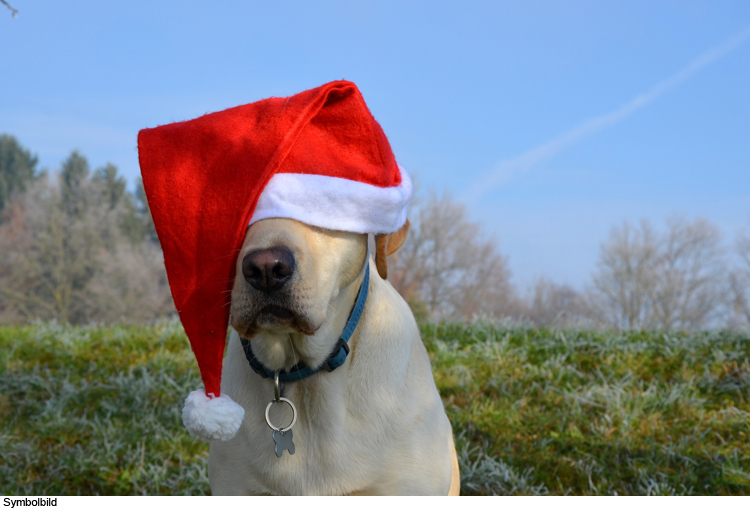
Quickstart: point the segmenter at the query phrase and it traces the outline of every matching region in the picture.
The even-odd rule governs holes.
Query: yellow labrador
[[[276,218],[258,221],[249,228],[238,259],[231,300],[231,324],[234,329],[226,356],[221,389],[245,409],[245,420],[232,441],[211,443],[209,457],[209,479],[213,495],[273,494],[278,495],[428,495],[459,494],[459,474],[451,428],[434,382],[430,362],[409,306],[387,281],[386,255],[395,251],[405,239],[408,223],[395,234],[378,236],[375,260],[368,260],[367,235],[320,229],[290,219]],[[275,398],[274,381],[251,370],[241,337],[250,341],[253,358],[267,370],[287,370],[298,364],[316,370],[326,361],[343,332],[365,276],[364,263],[370,265],[368,293],[361,318],[349,342],[350,352],[343,365],[330,372],[323,370],[301,380],[284,384],[282,395],[296,405],[297,419],[293,427],[294,455],[284,450],[278,458],[265,414],[269,401]],[[280,428],[292,418],[291,409],[279,403],[269,414]]]

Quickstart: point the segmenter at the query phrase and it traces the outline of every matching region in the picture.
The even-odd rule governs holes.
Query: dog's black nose
[[[291,251],[285,247],[275,247],[251,251],[245,255],[242,265],[242,272],[247,282],[255,289],[266,292],[271,292],[280,289],[293,274],[295,267],[295,260]]]

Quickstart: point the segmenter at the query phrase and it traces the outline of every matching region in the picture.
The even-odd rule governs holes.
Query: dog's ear
[[[387,257],[397,251],[402,245],[406,239],[410,224],[407,219],[402,227],[394,233],[388,234],[381,234],[375,235],[376,251],[376,258],[375,256],[376,266],[379,274],[384,280],[388,277]]]

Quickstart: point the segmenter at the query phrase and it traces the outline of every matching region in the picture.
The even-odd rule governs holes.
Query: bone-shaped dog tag
[[[277,391],[277,398],[269,402],[266,408],[265,413],[266,422],[272,430],[272,435],[275,445],[275,454],[281,459],[284,450],[288,450],[291,456],[295,453],[295,447],[293,441],[293,434],[291,430],[295,423],[297,418],[297,413],[296,408],[290,400],[284,397],[279,396]],[[287,404],[291,407],[293,415],[291,423],[286,427],[277,427],[271,422],[269,414],[271,406],[279,401]]]
[[[272,436],[275,443],[275,452],[277,457],[281,458],[284,450],[288,450],[291,456],[295,453],[295,446],[293,442],[293,434],[291,428],[285,431],[273,430]]]

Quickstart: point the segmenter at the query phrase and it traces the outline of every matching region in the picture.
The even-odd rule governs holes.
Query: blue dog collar
[[[313,369],[305,365],[297,365],[279,374],[279,381],[284,383],[293,382],[306,378],[322,370],[331,372],[343,365],[350,352],[348,343],[359,322],[367,299],[369,287],[369,257],[369,244],[365,262],[365,273],[356,298],[354,305],[342,334],[336,343],[331,353],[319,368]],[[274,378],[276,373],[263,366],[252,352],[250,340],[240,337],[245,355],[252,370],[263,378]]]

